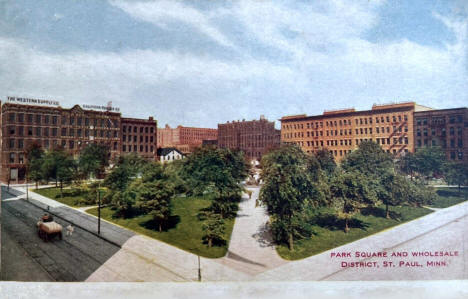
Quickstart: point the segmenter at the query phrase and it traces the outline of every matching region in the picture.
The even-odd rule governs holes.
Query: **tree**
[[[363,208],[371,206],[375,206],[378,202],[378,200],[374,189],[369,187],[367,178],[363,173],[355,171],[348,172],[341,172],[336,174],[332,180],[330,187],[331,196],[333,205],[338,212],[338,217],[345,220],[345,225],[344,230],[346,234],[349,230],[349,220],[352,216]]]
[[[26,150],[26,155],[27,163],[26,165],[28,178],[36,182],[36,190],[38,187],[38,182],[43,178],[43,174],[41,169],[43,162],[44,152],[40,144],[33,142]]]
[[[275,239],[278,242],[286,242],[290,250],[293,250],[294,236],[296,231],[301,230],[300,225],[302,221],[297,221],[297,218],[301,216],[306,207],[311,206],[316,207],[325,203],[325,199],[317,187],[316,182],[313,178],[318,172],[312,170],[313,165],[318,165],[319,162],[311,160],[311,157],[306,155],[300,148],[294,145],[284,145],[279,148],[270,152],[262,158],[261,162],[263,169],[262,177],[265,182],[260,192],[260,202],[266,206],[268,211],[271,216],[271,221]]]
[[[408,202],[412,190],[410,184],[410,183],[407,179],[393,171],[382,174],[381,184],[383,191],[378,193],[378,197],[386,206],[386,218],[390,218],[389,211],[389,206],[397,206],[402,204]]]
[[[410,175],[411,180],[413,180],[414,174],[417,168],[417,162],[414,154],[412,153],[407,153],[403,156],[402,156],[398,162],[399,170],[403,173],[409,175]]]
[[[170,202],[174,194],[174,189],[173,185],[169,183],[162,180],[157,180],[155,181],[142,183],[138,185],[138,190],[134,191],[137,193],[137,204],[140,209],[146,213],[152,216],[154,221],[158,224],[159,228],[159,232],[162,232],[162,227],[168,220],[170,216],[171,212],[171,207]]]
[[[431,177],[438,174],[441,174],[445,166],[446,160],[445,154],[440,147],[425,147],[417,150],[414,155],[416,170],[419,174],[425,177]]]
[[[80,153],[78,164],[81,173],[86,177],[92,174],[96,177],[99,177],[104,171],[105,167],[109,165],[109,149],[107,146],[93,143],[91,143],[84,148]]]
[[[217,191],[222,194],[227,190],[236,190],[241,193],[242,189],[238,184],[247,177],[249,167],[242,153],[238,151],[232,151],[229,149],[223,149],[206,146],[197,149],[187,158],[182,172],[182,176],[187,185],[187,189],[192,193],[196,195],[201,195],[208,191],[209,192]]]
[[[386,171],[394,167],[392,158],[390,154],[385,152],[378,144],[372,141],[364,141],[359,144],[358,149],[348,154],[342,162],[341,167],[346,171],[356,171],[362,173],[366,175],[373,175],[377,176]]]
[[[56,148],[44,154],[43,162],[41,166],[41,171],[44,178],[48,180],[51,179],[55,179],[56,185],[60,183],[61,196],[63,196],[63,184],[70,183],[75,176],[76,172],[76,165],[73,157],[62,148]]]
[[[224,235],[225,231],[225,227],[223,219],[221,218],[219,214],[211,213],[206,213],[206,221],[202,224],[202,229],[204,232],[203,240],[204,240],[208,243],[208,247],[211,248],[213,244],[213,241],[221,242],[225,241]]]
[[[461,191],[461,186],[465,186],[468,185],[468,162],[457,163],[453,162],[447,165],[445,169],[445,177],[448,184],[458,185],[458,194],[460,197]]]
[[[334,158],[332,152],[325,148],[323,149],[318,150],[320,151],[315,152],[315,156],[320,165],[320,167],[327,175],[329,177],[333,174],[337,166]]]

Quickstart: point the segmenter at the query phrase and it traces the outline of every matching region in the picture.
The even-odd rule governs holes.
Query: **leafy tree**
[[[322,149],[321,149],[315,153],[315,156],[320,165],[320,168],[330,177],[334,172],[337,166],[337,165],[334,158],[332,154],[328,149],[324,148]]]
[[[63,196],[63,184],[70,183],[75,176],[76,172],[76,164],[72,156],[63,149],[61,148],[56,148],[44,154],[43,162],[41,166],[41,171],[44,178],[48,180],[51,179],[55,179],[56,185],[60,183],[61,196]]]
[[[385,152],[378,144],[372,141],[364,141],[360,143],[358,149],[352,152],[346,156],[341,165],[345,171],[356,171],[362,173],[366,175],[373,175],[377,176],[386,171],[394,167],[392,158],[390,154]]]
[[[162,180],[157,180],[155,181],[142,183],[138,185],[138,190],[134,191],[137,193],[137,204],[140,209],[144,212],[152,216],[154,221],[159,224],[159,232],[162,232],[162,228],[164,224],[168,221],[171,213],[171,207],[170,202],[174,194],[174,189],[173,185]]]
[[[389,206],[396,206],[401,205],[409,201],[409,198],[412,190],[409,181],[404,177],[393,171],[391,172],[383,173],[381,182],[383,191],[378,193],[379,198],[386,206],[386,218],[390,218],[389,213]]]
[[[408,198],[408,203],[413,206],[417,207],[421,207],[424,205],[428,205],[433,203],[438,197],[435,191],[432,187],[429,187],[421,183],[415,182],[417,183],[410,184],[410,190]]]
[[[416,170],[419,174],[425,177],[429,177],[433,176],[437,174],[441,174],[445,166],[446,160],[445,154],[440,147],[425,147],[417,150],[414,155]]]
[[[182,176],[186,182],[188,190],[195,195],[201,195],[208,191],[212,191],[216,190],[220,193],[224,193],[227,190],[233,190],[242,191],[239,183],[247,176],[249,167],[241,152],[237,151],[232,151],[228,149],[223,149],[206,146],[197,148],[185,161]]]
[[[207,242],[210,249],[214,241],[221,242],[225,241],[224,235],[225,231],[225,225],[223,220],[219,214],[211,213],[206,214],[207,220],[203,223],[202,228],[204,232],[203,240]]]
[[[411,180],[413,180],[414,174],[417,169],[417,163],[416,158],[413,153],[408,153],[403,156],[402,156],[398,162],[398,166],[400,171],[405,174],[410,175]]]
[[[341,172],[336,174],[332,180],[330,189],[333,205],[338,212],[338,217],[345,220],[345,225],[344,230],[346,234],[349,230],[349,220],[352,216],[363,208],[376,205],[378,201],[374,188],[370,188],[366,177],[363,173],[355,171],[351,171],[349,172]]]
[[[313,178],[318,172],[312,170],[312,165],[317,164],[298,147],[294,145],[284,145],[279,148],[270,152],[261,159],[263,170],[262,176],[265,182],[260,192],[260,202],[266,206],[272,220],[272,227],[276,242],[286,242],[291,250],[293,250],[294,236],[296,231],[301,230],[301,225],[302,221],[296,221],[300,218],[306,206],[311,206],[316,207],[324,203],[325,199],[319,191]]]
[[[461,191],[461,186],[465,186],[468,185],[468,162],[465,162],[461,163],[449,163],[446,167],[445,172],[445,176],[447,183],[453,185],[457,185],[458,187],[458,194],[460,197]]]
[[[174,185],[175,191],[179,194],[184,193],[187,191],[187,187],[184,180],[182,178],[182,173],[185,162],[184,160],[175,160],[170,163],[167,163],[163,164],[165,174],[168,178]]]
[[[43,178],[43,174],[41,169],[43,162],[44,152],[40,144],[33,142],[26,150],[26,155],[27,163],[26,165],[28,178],[36,182],[36,190],[38,187],[38,182]]]
[[[87,177],[91,174],[98,178],[103,172],[105,167],[109,165],[109,149],[107,146],[93,143],[91,143],[82,150],[79,157],[78,166],[82,174]]]

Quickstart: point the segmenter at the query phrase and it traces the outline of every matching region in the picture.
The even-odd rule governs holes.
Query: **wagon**
[[[56,236],[58,236],[61,241],[62,239],[62,226],[54,221],[50,222],[44,222],[40,221],[37,223],[38,231],[38,235],[42,240],[46,242],[52,239]]]

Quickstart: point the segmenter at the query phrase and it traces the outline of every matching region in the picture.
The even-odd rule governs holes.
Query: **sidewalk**
[[[255,275],[288,262],[281,258],[277,253],[270,232],[266,226],[269,217],[264,206],[254,207],[259,196],[260,187],[251,187],[247,189],[253,192],[250,200],[246,194],[242,199],[239,205],[239,211],[238,211],[230,241],[227,256],[222,258],[220,262],[224,264],[249,274]]]

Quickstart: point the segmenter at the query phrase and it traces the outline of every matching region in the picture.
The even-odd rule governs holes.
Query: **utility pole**
[[[198,254],[198,280],[200,283],[202,279],[201,272],[200,261],[200,257]]]
[[[101,184],[99,181],[98,190],[97,188],[98,202],[98,234],[100,234],[101,218],[101,205],[100,188],[100,184]]]

